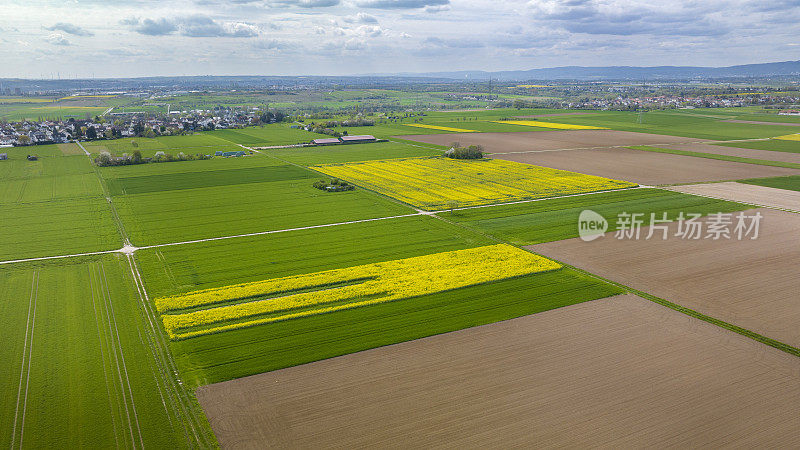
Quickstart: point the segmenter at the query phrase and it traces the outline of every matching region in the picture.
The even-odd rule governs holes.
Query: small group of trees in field
[[[328,192],[335,192],[350,191],[355,189],[355,187],[345,181],[341,180],[337,178],[333,178],[330,182],[324,180],[316,181],[313,185],[314,188]]]
[[[466,147],[462,147],[459,143],[455,142],[451,144],[451,148],[444,153],[445,156],[454,159],[482,159],[484,156],[484,148],[480,145],[470,145]]]
[[[168,154],[162,151],[156,152],[154,156],[150,158],[144,158],[139,150],[134,150],[130,155],[126,153],[119,157],[112,156],[109,152],[101,152],[95,159],[95,164],[102,167],[115,166],[133,165],[151,163],[156,163],[180,161],[202,160],[211,159],[212,155],[208,155],[196,154],[198,155],[185,154],[181,152],[176,155]]]

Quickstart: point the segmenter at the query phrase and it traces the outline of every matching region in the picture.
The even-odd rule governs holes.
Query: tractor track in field
[[[134,400],[129,376],[123,350],[110,292],[104,267],[101,263],[98,273],[100,284],[101,295],[106,303],[106,313],[108,320],[109,329],[114,346],[115,358],[117,362],[117,369],[123,393],[123,401],[127,402],[125,398],[125,388],[127,385],[128,396],[130,400],[130,405],[133,416],[133,423],[126,405],[126,415],[128,415],[129,426],[131,433],[131,437],[134,448],[136,447],[136,441],[133,431],[133,426],[135,425],[139,439],[140,446],[144,447],[143,439],[137,411]],[[117,350],[119,353],[118,358],[116,354]],[[114,344],[114,339],[116,336],[116,343]]]
[[[24,433],[24,427],[27,408],[28,391],[30,382],[30,375],[36,312],[36,308],[38,299],[39,271],[34,271],[32,279],[31,292],[29,299],[29,306],[26,321],[26,329],[25,340],[23,348],[23,358],[20,370],[20,376],[13,424],[11,448],[14,448],[16,440],[18,422],[20,422],[19,443],[19,448],[22,448]],[[20,400],[23,401],[21,419],[19,416]],[[22,390],[23,380],[25,385],[24,394]]]
[[[209,447],[214,445],[202,431],[202,426],[196,412],[193,402],[179,377],[177,366],[168,347],[168,344],[157,322],[157,317],[153,309],[142,278],[135,260],[132,254],[127,254],[127,259],[131,274],[136,287],[142,310],[146,320],[147,326],[146,334],[150,340],[149,345],[165,386],[172,405],[174,405],[174,413],[182,422],[187,442],[192,442],[200,447]]]
[[[122,405],[119,404],[119,399],[117,395],[112,396],[111,389],[107,365],[111,365],[110,351],[108,355],[106,349],[108,337],[104,330],[106,324],[104,320],[102,330],[100,323],[101,322],[102,312],[98,312],[98,302],[95,288],[94,277],[91,266],[87,267],[89,278],[89,286],[97,330],[103,368],[104,377],[109,404],[109,414],[111,418],[114,431],[114,437],[117,448],[120,448],[118,432],[118,428],[115,411],[115,404],[114,400],[116,400],[116,408],[122,409]],[[116,395],[116,388],[114,392]]]

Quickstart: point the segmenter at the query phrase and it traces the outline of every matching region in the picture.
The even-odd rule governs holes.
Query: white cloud
[[[53,33],[46,37],[46,41],[53,45],[64,46],[68,46],[72,44],[66,39],[64,35],[60,33]]]

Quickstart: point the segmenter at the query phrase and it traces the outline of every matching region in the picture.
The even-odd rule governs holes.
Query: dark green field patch
[[[800,191],[800,176],[793,176],[777,177],[763,178],[759,178],[740,180],[738,181],[741,183],[756,185],[787,190]]]
[[[230,169],[201,172],[176,173],[112,179],[107,181],[110,193],[115,196],[177,190],[223,186],[255,183],[313,178],[319,178],[315,174],[292,165],[280,165],[276,166]]]
[[[608,221],[608,231],[615,231],[617,227],[617,216],[621,213],[643,213],[642,219],[649,225],[650,214],[655,213],[657,219],[661,219],[662,213],[666,212],[669,219],[674,220],[680,212],[707,214],[719,212],[727,212],[748,209],[746,205],[657,189],[637,189],[623,191],[588,195],[502,206],[464,210],[439,214],[443,217],[518,245],[528,245],[578,237],[578,219],[581,212],[587,209],[597,212]]]

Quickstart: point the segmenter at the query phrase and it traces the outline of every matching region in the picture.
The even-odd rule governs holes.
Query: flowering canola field
[[[570,130],[599,130],[608,129],[608,128],[592,126],[549,122],[526,120],[515,120],[513,121],[492,121],[495,123],[510,124],[528,126],[547,128]]]
[[[167,332],[172,340],[183,339],[264,324],[414,297],[499,280],[558,269],[561,264],[506,244],[499,244],[390,261],[210,289],[156,299],[155,303]]]
[[[474,130],[457,128],[441,126],[422,124],[405,124],[406,126],[422,128],[454,132],[477,132],[477,130]]]
[[[315,166],[311,168],[330,176],[340,178],[405,202],[421,209],[433,211],[448,208],[455,202],[461,207],[549,197],[632,187],[637,184],[612,179],[503,160],[458,160],[442,157],[383,160]]]
[[[793,134],[775,137],[774,139],[785,140],[800,141],[800,133],[796,133],[798,134]]]

